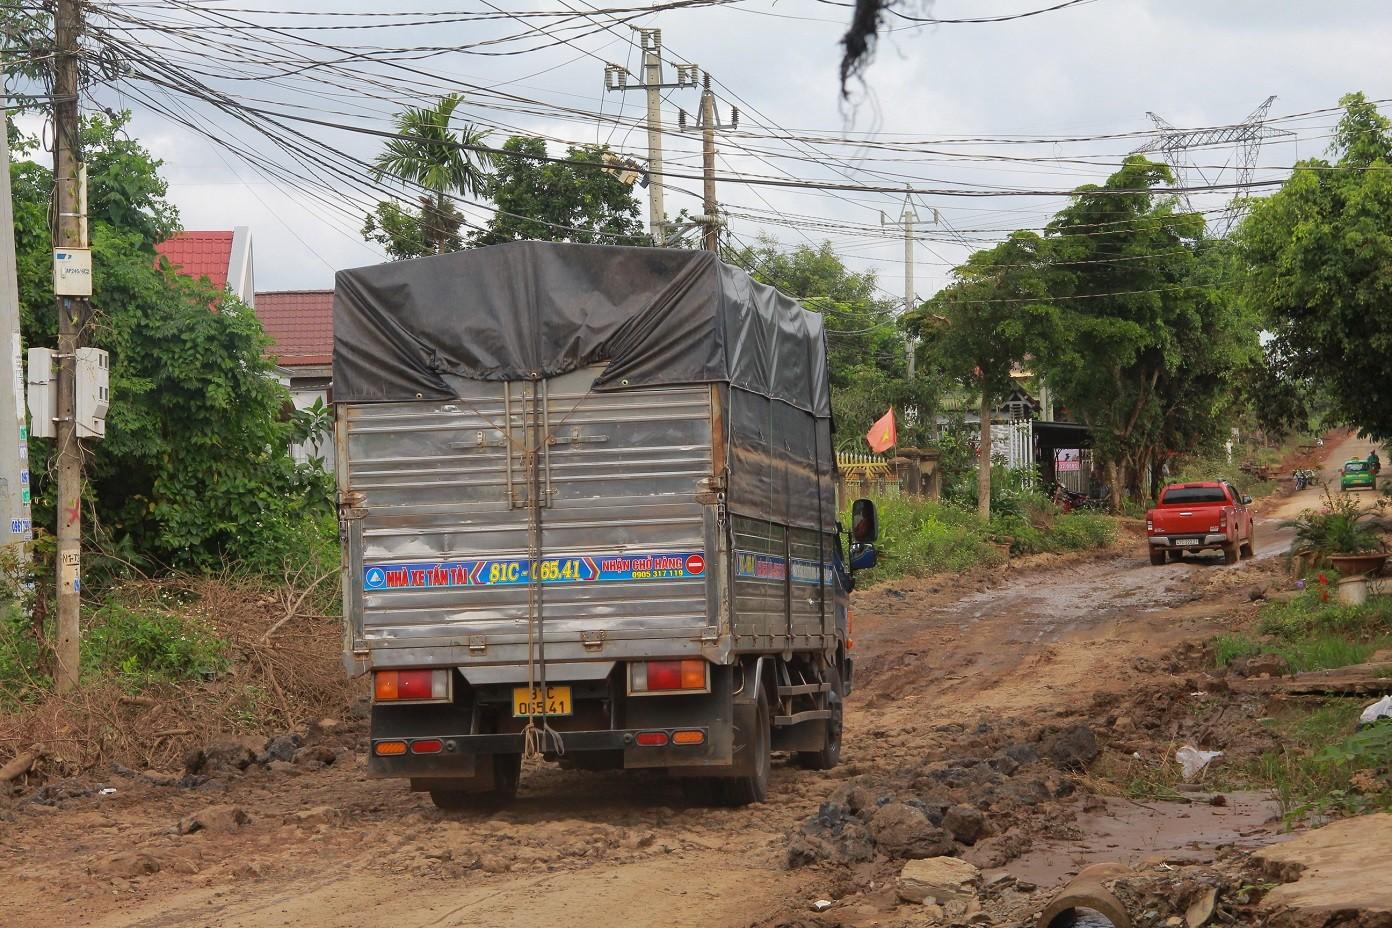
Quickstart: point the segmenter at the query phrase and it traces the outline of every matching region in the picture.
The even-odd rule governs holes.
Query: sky
[[[722,121],[741,108],[738,131],[721,134],[718,194],[736,244],[767,236],[789,248],[829,240],[852,268],[876,272],[886,299],[903,295],[904,248],[900,229],[881,226],[881,213],[900,215],[904,194],[760,187],[739,183],[739,175],[943,191],[912,197],[920,222],[913,246],[916,297],[925,298],[948,281],[951,267],[1012,229],[1042,226],[1066,201],[1062,196],[947,196],[947,192],[1062,191],[1102,179],[1155,128],[1147,112],[1183,128],[1239,123],[1271,94],[1270,126],[1293,134],[1268,139],[1259,151],[1255,179],[1279,179],[1297,159],[1323,155],[1340,95],[1359,89],[1375,100],[1392,97],[1385,50],[1392,37],[1392,3],[1336,0],[1317,5],[1255,0],[1089,0],[1058,11],[1002,23],[913,25],[891,16],[872,62],[846,100],[838,82],[839,44],[850,9],[838,0],[751,0],[623,18],[594,13],[558,42],[535,12],[632,8],[626,0],[589,4],[576,0],[413,0],[409,10],[377,17],[333,15],[382,12],[381,5],[349,0],[291,3],[275,14],[242,11],[271,5],[242,0],[209,0],[197,6],[244,37],[242,56],[274,58],[286,49],[323,61],[382,47],[424,49],[396,62],[353,63],[356,76],[325,83],[323,69],[245,81],[246,67],[197,42],[212,30],[168,31],[169,25],[196,21],[183,0],[110,5],[165,30],[125,26],[88,39],[97,48],[116,35],[128,54],[197,71],[208,86],[263,108],[373,129],[390,129],[392,113],[452,88],[465,93],[460,119],[493,128],[494,145],[516,130],[543,135],[560,155],[566,143],[605,142],[634,157],[646,157],[642,93],[606,93],[603,63],[616,62],[640,74],[631,25],[662,28],[665,59],[696,63],[714,78]],[[372,198],[345,179],[293,162],[269,140],[206,104],[126,75],[108,75],[87,90],[89,105],[134,110],[132,132],[161,160],[186,229],[252,228],[257,290],[330,288],[334,271],[384,260],[358,233]],[[907,13],[943,19],[1018,13],[1054,5],[1053,0],[925,0],[900,4]],[[1232,183],[1236,151],[1228,145],[1187,153],[1186,183]],[[293,121],[290,126],[350,157],[370,161],[381,139]],[[700,166],[698,139],[672,131],[663,135],[669,171],[696,174]],[[699,211],[699,180],[669,178],[666,211]],[[695,113],[700,94],[686,87],[667,92],[662,119],[674,131],[678,107]],[[245,150],[237,156],[152,109],[152,103]],[[1221,210],[1227,195],[1196,195],[1195,208]],[[493,21],[448,22],[445,12],[497,15]],[[524,98],[499,108],[498,92]],[[483,222],[486,210],[469,207],[470,221]],[[1064,139],[1130,133],[1122,139]]]

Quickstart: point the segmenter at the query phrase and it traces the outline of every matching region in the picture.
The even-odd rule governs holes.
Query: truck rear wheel
[[[824,770],[834,768],[839,762],[843,728],[843,698],[841,678],[838,668],[834,664],[828,667],[828,680],[830,687],[828,694],[828,706],[832,715],[827,721],[827,741],[820,750],[799,752],[797,756],[800,764],[807,769]]]
[[[1239,550],[1236,542],[1231,542],[1224,545],[1222,549],[1225,564],[1228,565],[1236,564],[1239,559]]]
[[[509,803],[515,799],[520,782],[521,753],[491,755],[493,788],[480,791],[463,788],[443,787],[430,789],[429,794],[434,805],[444,811],[461,811]]]
[[[1255,551],[1255,533],[1254,527],[1249,529],[1249,534],[1247,540],[1242,545],[1240,549],[1240,555],[1244,558],[1253,558]]]
[[[740,741],[736,746],[736,751],[744,750],[750,752],[755,770],[752,775],[726,779],[717,779],[714,784],[716,804],[730,806],[740,806],[766,801],[771,773],[771,718],[767,690],[760,684],[755,707],[755,723],[752,731],[739,733]]]
[[[1152,546],[1149,552],[1150,564],[1153,566],[1162,566],[1166,561],[1166,551],[1160,547]]]

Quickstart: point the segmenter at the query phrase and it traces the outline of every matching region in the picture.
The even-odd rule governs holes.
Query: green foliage
[[[208,567],[231,559],[278,572],[283,557],[301,558],[307,534],[320,534],[318,521],[332,514],[332,481],[319,469],[297,465],[288,453],[293,428],[284,416],[290,400],[263,354],[266,339],[256,314],[228,294],[175,273],[154,256],[153,245],[176,221],[155,161],[121,135],[126,116],[85,123],[94,268],[93,315],[88,342],[111,352],[111,402],[105,440],[87,445],[87,541],[140,566]],[[56,335],[48,214],[52,184],[51,171],[23,160],[12,167],[23,332],[28,345],[54,344]],[[31,442],[35,522],[53,525],[55,483],[49,465],[52,442]]]
[[[1240,634],[1220,636],[1214,640],[1215,660],[1220,668],[1235,660],[1261,654],[1279,654],[1295,672],[1330,669],[1363,663],[1375,652],[1392,644],[1392,597],[1372,596],[1365,605],[1353,606],[1321,601],[1320,591],[1316,587],[1287,602],[1266,604],[1261,610],[1257,630],[1264,637],[1260,639]]]
[[[483,229],[469,233],[470,244],[478,246],[521,240],[566,241],[584,243],[650,245],[631,184],[624,182],[615,171],[600,166],[609,150],[606,146],[568,146],[565,161],[546,161],[547,145],[543,139],[529,136],[511,136],[500,148],[507,153],[496,155],[495,168],[482,187],[497,209]]]
[[[1238,634],[1218,635],[1213,642],[1213,647],[1215,655],[1215,665],[1219,668],[1223,668],[1237,660],[1254,656],[1263,652],[1261,643],[1245,635]]]
[[[84,673],[113,672],[138,681],[174,681],[209,677],[227,667],[227,644],[191,618],[146,604],[127,603],[112,598],[88,617],[83,642]]]
[[[1388,168],[1392,145],[1392,124],[1359,92],[1342,98],[1345,114],[1336,128],[1331,153],[1338,160],[1311,159],[1302,161],[1276,195],[1253,200],[1251,211],[1236,235],[1245,269],[1241,279],[1243,296],[1274,336],[1270,349],[1276,376],[1290,384],[1316,384],[1328,398],[1333,419],[1355,424],[1380,440],[1392,437],[1392,393],[1388,392],[1384,359],[1392,348],[1392,303],[1386,269],[1392,265],[1392,171]]]
[[[1112,543],[1116,529],[1111,519],[1101,515],[1081,513],[1059,514],[1050,507],[1049,517],[1040,526],[1021,516],[1001,516],[987,525],[974,513],[955,505],[923,499],[893,497],[877,500],[880,532],[878,567],[858,575],[868,584],[902,576],[963,572],[975,566],[999,562],[1001,555],[993,546],[999,537],[1010,534],[1014,539],[1011,550],[1020,553],[1057,552],[1102,547]]]
[[[1354,730],[1364,701],[1352,699],[1330,699],[1317,709],[1302,711],[1273,723],[1283,747],[1265,753],[1250,771],[1254,785],[1275,788],[1288,821],[1311,812],[1340,812],[1358,814],[1392,807],[1392,789],[1387,788],[1386,773],[1392,758],[1392,723],[1383,722],[1359,731]]]
[[[1364,510],[1356,500],[1344,494],[1335,496],[1326,488],[1324,509],[1318,510],[1304,510],[1296,519],[1283,521],[1282,526],[1296,529],[1291,551],[1312,552],[1322,560],[1331,555],[1368,553],[1382,550],[1381,530],[1376,521],[1376,514],[1370,510]]]
[[[901,447],[920,447],[934,444],[934,417],[943,385],[928,369],[909,381],[903,336],[892,317],[899,303],[884,297],[874,273],[849,271],[829,242],[782,251],[774,241],[762,238],[756,246],[727,251],[723,259],[746,269],[757,280],[799,300],[807,308],[822,314],[828,337],[828,363],[838,450],[868,451],[864,434],[891,407],[895,409]]]
[[[29,701],[48,688],[51,681],[39,669],[45,656],[45,649],[35,634],[29,614],[18,599],[0,600],[0,711],[12,710],[23,702]]]

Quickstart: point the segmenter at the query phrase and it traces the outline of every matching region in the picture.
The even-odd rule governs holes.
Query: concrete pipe
[[[1106,918],[1117,928],[1132,928],[1132,921],[1123,904],[1103,885],[1103,881],[1126,875],[1130,869],[1118,863],[1102,863],[1087,867],[1071,880],[1044,910],[1037,923],[1037,928],[1068,928],[1077,918],[1080,910],[1093,910]]]

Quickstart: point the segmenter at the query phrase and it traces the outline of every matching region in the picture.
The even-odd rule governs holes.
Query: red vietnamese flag
[[[897,430],[892,406],[887,413],[872,426],[866,436],[868,444],[875,453],[882,453],[897,445]]]

